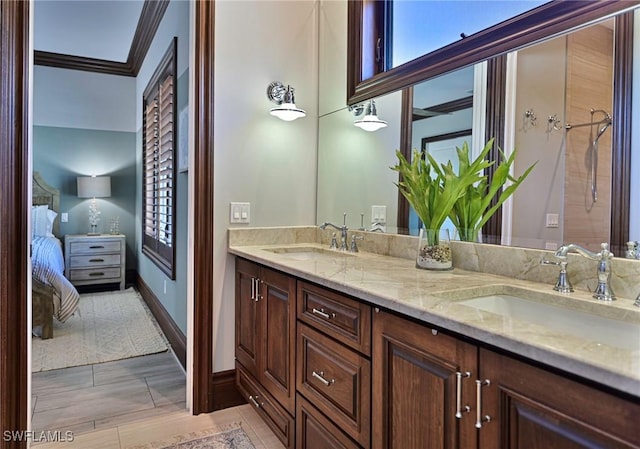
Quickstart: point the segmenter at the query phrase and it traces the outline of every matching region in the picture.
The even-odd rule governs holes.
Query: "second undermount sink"
[[[630,350],[640,350],[640,314],[634,318],[633,314],[621,310],[615,311],[607,304],[594,302],[583,304],[592,310],[587,311],[570,308],[570,299],[555,295],[508,286],[496,286],[494,288],[465,299],[461,298],[457,303],[512,320],[512,325],[516,326],[521,323],[543,326],[554,332],[581,338],[592,342]]]
[[[284,256],[290,259],[303,261],[304,260],[322,260],[353,256],[353,254],[343,251],[334,250],[321,248],[313,246],[293,246],[289,247],[270,248],[264,250]]]

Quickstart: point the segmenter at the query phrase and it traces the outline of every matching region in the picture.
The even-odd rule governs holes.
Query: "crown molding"
[[[145,0],[126,63],[121,62],[85,57],[34,50],[34,64],[37,65],[107,74],[123,76],[137,76],[166,10],[169,4],[169,0]]]

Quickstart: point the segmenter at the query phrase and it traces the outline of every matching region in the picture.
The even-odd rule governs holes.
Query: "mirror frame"
[[[498,24],[394,68],[385,71],[382,63],[384,55],[376,58],[376,53],[382,51],[377,40],[386,43],[384,17],[389,0],[348,0],[347,83],[347,104],[351,105],[405,88],[435,76],[497,56],[599,19],[638,5],[640,1],[618,0],[596,1],[572,1],[556,0]]]

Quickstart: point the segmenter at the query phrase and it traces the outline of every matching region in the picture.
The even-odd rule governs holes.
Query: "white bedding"
[[[55,291],[54,300],[54,317],[61,322],[66,321],[76,310],[78,306],[79,296],[78,292],[68,279],[64,278],[64,260],[62,250],[62,245],[59,239],[52,237],[34,236],[32,242],[32,274],[34,278],[45,284],[53,287]]]

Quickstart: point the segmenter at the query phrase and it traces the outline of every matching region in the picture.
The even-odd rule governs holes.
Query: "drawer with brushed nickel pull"
[[[297,316],[299,320],[308,324],[352,348],[366,355],[370,355],[371,347],[371,307],[346,296],[310,283],[299,281],[297,295]]]
[[[340,428],[364,447],[368,447],[370,427],[370,384],[371,368],[369,360],[356,352],[304,324],[299,322],[297,336],[297,349],[296,386],[298,391],[324,413]]]
[[[119,289],[124,289],[125,281],[125,236],[108,234],[94,235],[78,234],[78,235],[65,235],[65,276],[76,286],[100,284],[118,284]]]

